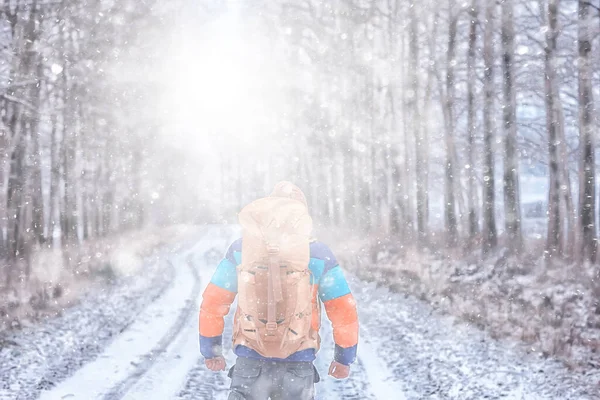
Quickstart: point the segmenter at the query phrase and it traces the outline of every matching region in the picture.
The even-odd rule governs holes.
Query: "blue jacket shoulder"
[[[315,241],[310,244],[310,258],[324,261],[325,266],[324,273],[337,266],[338,264],[337,260],[333,253],[329,247],[323,243],[318,241]]]
[[[225,258],[227,259],[235,265],[238,265],[237,261],[235,257],[235,252],[240,252],[241,254],[242,246],[242,238],[239,238],[230,245],[227,251]]]

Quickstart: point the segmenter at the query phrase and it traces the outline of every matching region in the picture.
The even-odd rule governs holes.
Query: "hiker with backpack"
[[[269,197],[257,200],[244,208],[238,215],[243,235],[231,245],[204,292],[199,319],[200,349],[208,369],[216,372],[226,370],[226,363],[222,353],[222,338],[224,320],[236,296],[238,300],[234,319],[233,338],[233,351],[238,357],[235,366],[230,369],[229,376],[232,380],[229,400],[243,399],[250,400],[284,399],[303,400],[314,399],[314,384],[321,380],[313,364],[320,346],[319,332],[321,315],[321,301],[332,324],[335,344],[335,355],[328,374],[337,379],[344,379],[349,376],[350,366],[356,359],[358,336],[358,320],[355,302],[343,273],[330,249],[322,243],[311,239],[312,221],[308,213],[306,198],[299,188],[288,182],[280,182]]]

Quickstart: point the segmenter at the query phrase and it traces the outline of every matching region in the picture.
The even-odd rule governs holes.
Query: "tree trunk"
[[[445,105],[447,121],[446,124],[447,129],[445,137],[445,148],[446,152],[445,167],[445,213],[446,243],[448,247],[455,247],[458,241],[458,235],[456,211],[455,186],[454,180],[455,176],[454,162],[455,156],[454,138],[455,130],[454,112],[455,90],[455,83],[454,66],[456,62],[456,40],[458,16],[454,14],[450,16],[447,56],[446,89]],[[449,0],[449,9],[453,10],[455,4],[453,0]]]
[[[580,154],[579,180],[580,184],[579,197],[579,226],[581,238],[578,251],[579,261],[595,262],[597,249],[595,217],[596,199],[595,170],[595,144],[593,120],[593,109],[594,111],[592,84],[591,37],[591,27],[592,19],[590,13],[590,4],[585,0],[578,0],[578,21],[579,25],[578,40],[578,47],[579,59],[577,64],[578,70],[578,87]]]
[[[546,250],[550,256],[562,254],[562,239],[563,235],[562,228],[563,219],[560,207],[561,177],[559,166],[558,130],[555,115],[555,99],[557,80],[555,66],[555,61],[556,41],[558,33],[557,27],[558,7],[558,0],[550,0],[548,4],[547,14],[548,28],[546,35],[545,56],[545,87],[546,109],[546,122],[548,134],[549,164],[549,185],[548,208],[548,228]]]
[[[365,76],[366,89],[368,102],[366,106],[368,122],[369,142],[367,145],[369,155],[367,159],[370,183],[369,186],[369,228],[371,232],[377,231],[378,226],[379,196],[377,192],[378,181],[377,176],[377,149],[375,141],[375,128],[374,124],[375,116],[375,87],[372,65],[369,65],[368,70]]]
[[[13,139],[15,143],[15,150],[12,155],[12,169],[9,181],[8,197],[9,211],[9,239],[11,248],[10,255],[14,260],[19,259],[26,261],[25,279],[29,273],[29,261],[28,257],[33,244],[34,233],[32,229],[33,219],[32,210],[33,204],[33,172],[35,161],[31,141],[35,139],[33,130],[38,130],[36,121],[39,104],[39,88],[29,83],[15,92],[17,98],[24,99],[29,105],[22,104],[16,105],[10,127],[13,133]],[[15,46],[17,50],[16,77],[27,80],[35,80],[37,76],[36,55],[35,47],[37,40],[36,34],[37,2],[33,1],[24,20],[22,28],[14,39]]]
[[[77,224],[77,214],[78,214],[76,185],[78,177],[76,173],[76,136],[78,133],[76,127],[76,118],[77,108],[74,100],[77,91],[75,79],[71,79],[71,73],[70,66],[75,61],[71,58],[65,60],[62,74],[63,108],[63,121],[64,127],[63,131],[62,162],[62,172],[64,189],[63,200],[63,208],[61,214],[61,235],[63,239],[63,245],[69,246],[73,240],[77,238],[78,227]],[[68,53],[74,53],[75,42],[77,35],[71,35],[67,33],[62,35],[63,46]]]
[[[12,155],[10,176],[8,186],[8,197],[7,201],[9,217],[8,232],[9,255],[13,261],[18,255],[23,253],[23,249],[21,239],[22,235],[20,231],[22,226],[21,221],[24,215],[23,208],[23,199],[25,179],[25,167],[23,163],[26,153],[25,138],[21,137]],[[20,124],[16,124],[15,129],[22,129]]]
[[[425,128],[421,126],[421,114],[419,106],[419,78],[418,74],[419,54],[419,29],[415,3],[409,7],[409,28],[408,32],[409,38],[408,77],[409,81],[410,97],[407,101],[410,119],[404,134],[408,135],[410,130],[415,137],[415,166],[416,188],[416,203],[417,233],[418,243],[421,248],[427,244],[427,211],[428,207],[427,196],[427,163],[426,156],[427,152],[426,133]]]
[[[41,139],[41,133],[39,130],[39,115],[37,110],[35,115],[31,115],[30,126],[33,145],[33,151],[31,155],[32,181],[32,204],[33,210],[32,231],[37,242],[41,244],[45,242],[44,223],[44,197],[42,187],[42,166],[40,141]],[[32,105],[38,110],[40,107],[41,88],[43,76],[43,66],[42,61],[36,52],[34,56],[36,66],[35,79],[36,84],[32,85],[31,92]]]
[[[420,237],[421,246],[427,245],[429,216],[429,173],[430,169],[429,160],[429,135],[431,127],[429,122],[433,116],[431,109],[432,109],[433,93],[437,67],[436,62],[436,48],[438,36],[438,29],[440,17],[439,9],[436,8],[431,24],[429,28],[432,33],[428,41],[429,63],[427,70],[427,77],[424,94],[422,111],[419,115],[419,120],[424,121],[419,123],[418,137],[420,153],[420,158],[417,176],[418,192],[420,199],[423,227]]]
[[[561,196],[560,200],[561,206],[561,213],[564,217],[564,224],[563,228],[564,236],[563,245],[564,251],[564,255],[567,259],[571,259],[576,251],[575,247],[576,237],[578,236],[576,211],[574,206],[569,169],[568,165],[569,161],[565,130],[565,121],[563,108],[559,88],[555,87],[555,112],[559,145],[559,160],[564,160],[560,164],[559,169],[561,184]]]
[[[390,229],[393,234],[399,234],[401,230],[401,224],[405,222],[400,220],[400,208],[399,199],[401,192],[399,188],[400,182],[400,173],[397,162],[397,151],[394,146],[390,144],[386,149],[387,173],[387,202],[389,206],[389,221]],[[398,125],[395,108],[395,103],[394,93],[390,90],[388,93],[389,104],[391,116],[390,127],[393,136],[399,136],[400,131]],[[394,141],[390,139],[391,143]]]
[[[53,245],[55,242],[54,232],[60,219],[61,202],[60,189],[60,174],[61,162],[60,158],[61,150],[61,144],[58,135],[58,117],[57,112],[53,112],[51,116],[51,130],[50,167],[50,211],[48,231],[48,237]],[[59,98],[57,89],[57,94],[53,101],[58,109]]]
[[[496,3],[492,1],[488,1],[486,7],[486,22],[484,38],[484,62],[485,66],[484,85],[485,98],[483,114],[484,124],[484,174],[483,178],[484,184],[484,198],[483,207],[484,215],[483,238],[483,253],[486,254],[492,249],[497,246],[497,235],[495,215],[495,168],[494,151],[493,146],[495,130],[493,122],[494,104],[494,76],[493,72],[494,64],[494,48],[493,44],[495,9]]]
[[[355,155],[352,146],[352,140],[351,133],[349,133],[345,136],[345,140],[343,144],[342,154],[343,158],[343,171],[344,197],[341,199],[344,204],[344,209],[342,217],[343,224],[349,227],[348,223],[352,224],[357,221],[356,205],[354,203],[355,182],[353,168]]]
[[[476,119],[475,96],[475,90],[476,74],[475,70],[477,37],[478,13],[478,7],[477,0],[472,0],[470,11],[470,22],[467,63],[467,81],[468,101],[467,122],[468,126],[467,147],[468,166],[467,171],[468,199],[468,232],[471,243],[479,231],[479,223],[477,211],[477,180],[475,172],[475,151]]]
[[[522,250],[519,175],[519,163],[517,145],[516,106],[516,93],[514,83],[514,14],[513,0],[502,0],[502,39],[503,57],[502,62],[503,70],[504,108],[503,106],[504,138],[504,195],[505,227],[507,240],[506,244],[509,251],[514,254],[520,254]]]

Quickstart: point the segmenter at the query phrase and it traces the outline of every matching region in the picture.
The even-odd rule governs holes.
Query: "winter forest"
[[[199,0],[2,0],[0,8],[0,330],[30,326],[23,321],[64,312],[99,278],[118,276],[123,257],[145,258],[155,246],[184,241],[181,226],[235,224],[237,212],[247,203],[266,194],[278,180],[291,180],[304,190],[319,235],[332,241],[338,257],[359,280],[413,295],[500,338],[512,337],[574,366],[600,366],[600,359],[589,352],[600,348],[600,288],[597,247],[600,220],[596,154],[600,129],[600,2],[596,0]]]
[[[5,279],[38,248],[55,244],[65,246],[149,223],[173,223],[231,214],[281,178],[290,177],[306,187],[311,205],[323,224],[393,234],[404,243],[490,250],[502,245],[519,254],[526,244],[542,239],[547,255],[594,262],[597,232],[595,139],[599,124],[593,102],[600,89],[599,5],[584,1],[468,1],[464,2],[350,1],[238,2],[233,11],[245,17],[229,30],[210,21],[228,10],[226,2],[206,1],[184,18],[184,3],[161,8],[159,2],[119,3],[100,1],[38,1],[6,1],[3,6],[2,107],[2,248]]]

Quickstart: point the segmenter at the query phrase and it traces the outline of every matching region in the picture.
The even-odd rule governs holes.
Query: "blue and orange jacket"
[[[322,243],[313,241],[310,245],[310,259],[309,268],[311,272],[311,282],[314,286],[314,292],[324,304],[327,315],[332,324],[335,344],[335,361],[347,365],[351,364],[356,358],[359,329],[356,304],[342,270],[330,249]],[[224,328],[224,316],[227,315],[237,293],[237,268],[241,261],[242,240],[238,239],[231,245],[224,258],[219,265],[204,293],[199,317],[200,347],[202,355],[206,358],[212,358],[221,355],[222,341],[222,336]],[[307,349],[293,354],[285,360],[275,359],[268,359],[275,361],[314,361],[316,354],[316,349]],[[239,345],[234,350],[235,354],[240,357],[259,359],[266,359],[252,349]],[[317,331],[321,321],[317,321],[314,327]]]

